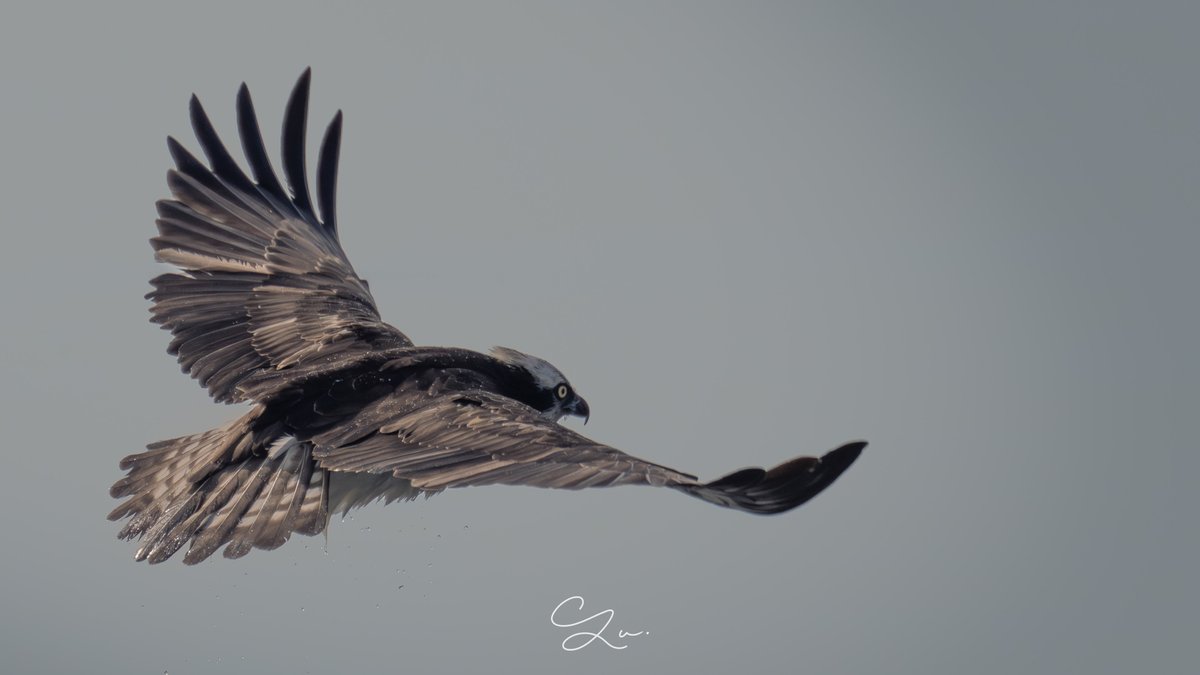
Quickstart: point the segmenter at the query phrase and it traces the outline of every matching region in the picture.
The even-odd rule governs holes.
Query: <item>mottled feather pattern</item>
[[[219,139],[199,101],[192,97],[192,124],[211,165],[210,169],[172,138],[167,143],[177,167],[167,173],[173,199],[158,202],[158,236],[150,240],[159,261],[177,265],[183,272],[164,274],[152,280],[152,319],[174,335],[168,351],[221,402],[247,400],[238,386],[260,374],[278,372],[319,354],[323,366],[339,341],[348,350],[367,351],[381,344],[393,348],[412,345],[403,334],[381,322],[365,283],[356,276],[337,240],[333,211],[340,115],[326,135],[320,160],[318,198],[326,217],[318,218],[304,188],[295,201],[283,191],[266,158],[248,90],[239,91],[238,121],[256,183],[243,173]],[[109,515],[111,519],[132,518],[120,534],[124,538],[143,537],[137,559],[164,560],[188,541],[196,539],[185,560],[194,563],[228,541],[227,556],[243,555],[251,547],[270,548],[282,544],[293,530],[310,535],[324,530],[326,474],[311,461],[311,446],[285,437],[277,454],[266,455],[266,444],[279,425],[250,428],[262,409],[210,432],[153,444],[147,452],[127,458],[121,465],[131,473],[112,487],[113,497],[131,497]],[[285,125],[285,171],[292,189],[302,186],[304,121],[307,102],[307,73],[291,102]],[[344,344],[360,334],[372,337],[366,345]]]
[[[447,488],[501,484],[566,489],[636,484],[669,487],[714,504],[753,513],[779,513],[794,508],[821,492],[856,460],[866,443],[849,443],[821,457],[798,457],[770,469],[747,468],[708,483],[591,440],[557,423],[567,413],[586,418],[590,410],[559,369],[540,358],[507,348],[495,348],[490,355],[464,349],[414,346],[407,336],[382,321],[366,282],[356,274],[338,240],[335,206],[342,114],[335,115],[321,143],[312,193],[307,182],[306,131],[310,74],[305,70],[288,100],[282,125],[282,181],[270,162],[248,89],[243,83],[237,94],[237,124],[248,173],[224,146],[197,97],[190,101],[191,121],[207,165],[172,138],[167,145],[176,167],[166,174],[172,198],[158,202],[157,236],[150,240],[157,259],[179,269],[152,279],[152,320],[173,334],[167,351],[219,402],[251,402],[254,406],[239,418],[214,430],[155,443],[120,462],[127,475],[112,486],[111,496],[124,499],[109,519],[129,519],[118,536],[141,541],[134,558],[157,564],[182,550],[185,564],[198,563],[222,548],[227,559],[282,545],[294,534],[313,535],[325,530],[330,515],[381,500],[388,502],[432,495]]]
[[[303,178],[303,137],[307,84],[294,95],[286,118],[285,171],[296,198],[284,194],[276,179],[260,180],[275,173],[253,149],[262,145],[248,92],[239,97],[239,120],[253,171],[260,181],[256,184],[244,174],[219,140],[197,98],[191,102],[193,125],[212,166],[207,167],[172,138],[169,145],[177,167],[168,173],[168,184],[175,199],[159,202],[158,236],[151,240],[158,260],[178,266],[184,273],[160,275],[151,294],[153,319],[175,335],[171,348],[186,372],[200,379],[218,401],[239,401],[249,398],[239,385],[254,382],[255,376],[301,364],[308,358],[411,346],[411,340],[382,321],[366,284],[356,275],[338,241],[332,213],[338,142],[327,135],[322,160],[318,199],[329,207],[324,223],[313,209]],[[328,133],[340,135],[340,121]]]
[[[635,484],[659,485],[694,481],[694,477],[631,456],[613,448],[594,442],[567,428],[547,420],[534,409],[484,389],[446,392],[432,398],[404,391],[373,405],[348,422],[347,426],[374,428],[375,432],[347,443],[345,431],[338,429],[317,437],[316,457],[322,467],[339,471],[387,472],[410,481],[418,488],[434,490],[471,485],[518,484],[571,489],[602,485]]]
[[[293,532],[310,535],[323,531],[327,518],[325,499],[326,472],[316,469],[311,457],[312,446],[287,437],[275,442],[273,449],[264,446],[265,440],[253,430],[258,410],[228,425],[200,434],[152,444],[147,452],[127,457],[121,464],[131,473],[112,487],[113,497],[131,497],[108,516],[113,520],[134,515],[118,536],[127,539],[142,539],[134,558],[155,563],[167,559],[189,542],[193,543],[183,559],[189,565],[209,557],[218,547],[227,544],[226,557],[239,557],[253,548],[271,549],[282,545]]]

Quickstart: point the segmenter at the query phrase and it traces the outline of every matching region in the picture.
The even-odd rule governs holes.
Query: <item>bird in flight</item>
[[[819,457],[798,457],[770,469],[746,468],[709,482],[591,440],[559,423],[564,416],[589,417],[589,406],[563,374],[549,362],[513,349],[495,348],[488,354],[457,348],[419,346],[381,318],[366,282],[356,274],[338,240],[335,203],[342,116],[339,110],[324,135],[316,163],[315,200],[308,187],[305,146],[310,71],[303,72],[289,98],[282,127],[282,182],[272,167],[246,84],[237,95],[237,123],[249,175],[232,158],[195,95],[190,102],[191,121],[207,165],[170,137],[167,143],[176,167],[166,174],[172,198],[157,202],[159,234],[151,240],[157,260],[179,268],[151,280],[152,320],[173,334],[168,350],[217,402],[250,404],[247,413],[218,428],[155,443],[119,463],[127,473],[109,492],[122,501],[108,519],[129,518],[118,537],[141,540],[134,559],[161,563],[188,544],[183,562],[197,564],[223,546],[225,558],[239,558],[254,548],[276,549],[294,534],[314,535],[325,531],[331,513],[342,513],[381,499],[388,503],[459,487],[499,484],[571,489],[635,484],[668,487],[717,505],[760,514],[780,513],[799,506],[825,489],[856,460],[866,443],[850,442]]]

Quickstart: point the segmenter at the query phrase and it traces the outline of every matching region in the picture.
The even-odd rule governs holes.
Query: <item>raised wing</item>
[[[357,276],[338,241],[335,212],[335,187],[342,118],[340,110],[327,129],[317,163],[316,208],[306,185],[305,138],[310,72],[306,70],[295,86],[286,109],[282,137],[282,155],[287,191],[275,174],[267,154],[247,87],[243,84],[237,98],[238,124],[244,152],[254,179],[246,175],[221,142],[197,98],[192,98],[190,109],[193,128],[210,165],[206,166],[172,138],[167,141],[177,168],[168,172],[168,184],[175,199],[157,202],[159,235],[151,240],[157,260],[178,266],[184,273],[167,273],[152,280],[152,320],[170,330],[174,337],[167,351],[177,356],[185,372],[199,380],[219,402],[240,401],[248,397],[243,390],[260,377],[319,360],[331,365],[377,350],[412,346],[411,339],[382,321],[366,283]]]
[[[415,488],[432,492],[450,487],[499,484],[569,489],[635,484],[671,487],[718,505],[756,513],[780,513],[800,505],[830,485],[857,457],[866,443],[858,442],[845,445],[821,457],[799,457],[769,470],[757,468],[744,469],[707,484],[693,476],[633,456],[591,440],[547,418],[519,402],[484,390],[443,394],[415,407],[408,401],[386,399],[366,408],[352,421],[315,438],[314,457],[322,468],[339,472],[386,473],[410,481]]]

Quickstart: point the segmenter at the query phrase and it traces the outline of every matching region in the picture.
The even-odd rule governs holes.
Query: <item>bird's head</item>
[[[546,417],[556,421],[567,415],[582,417],[586,422],[590,415],[590,410],[586,401],[578,395],[561,371],[545,360],[505,347],[493,347],[490,354],[509,368],[520,385],[516,388],[515,397],[538,410]]]

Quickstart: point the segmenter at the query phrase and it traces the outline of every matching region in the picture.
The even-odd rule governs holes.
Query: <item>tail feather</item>
[[[190,564],[201,562],[226,543],[225,557],[242,557],[252,548],[273,549],[285,543],[294,531],[308,536],[324,531],[327,520],[326,471],[315,468],[311,444],[286,437],[273,442],[252,427],[258,410],[217,429],[152,444],[146,452],[125,458],[120,465],[130,473],[111,487],[113,497],[130,497],[108,515],[110,520],[131,518],[118,535],[124,539],[142,539],[134,559],[156,563],[168,559],[191,541],[183,562]]]
[[[323,532],[327,523],[325,471],[314,469],[311,444],[289,438],[274,449],[236,498],[228,500],[217,512],[206,521],[184,558],[184,563],[193,564],[207,558],[221,546],[227,543],[224,553],[225,558],[237,558],[245,555],[253,548],[268,550],[280,547],[295,533],[311,536]]]
[[[251,544],[264,549],[273,549],[285,543],[293,530],[310,536],[323,532],[327,519],[326,471],[315,469],[311,445],[305,444],[303,453],[293,452],[281,457],[281,463],[270,490],[259,503],[256,511],[243,520],[235,539],[238,545],[231,545],[226,552],[227,557],[239,557],[247,552]]]
[[[277,463],[265,458],[256,458],[255,462],[246,462],[238,472],[230,472],[230,478],[236,480],[239,487],[236,494],[229,497],[214,496],[212,502],[218,509],[214,512],[205,515],[208,523],[202,529],[195,525],[190,531],[197,532],[194,541],[185,558],[185,562],[193,562],[205,559],[224,543],[232,538],[232,533],[253,505],[262,503],[263,488],[273,476],[274,470],[278,468]]]
[[[119,466],[128,472],[126,477],[116,482],[109,491],[113,498],[130,497],[109,514],[110,521],[133,516],[118,536],[123,539],[130,539],[142,535],[159,521],[169,508],[175,516],[192,487],[235,456],[240,448],[245,452],[245,440],[249,433],[251,420],[249,415],[221,427],[197,434],[151,443],[146,452],[125,457]]]
[[[236,465],[231,465],[214,473],[194,490],[187,503],[189,507],[161,529],[156,530],[135,556],[135,559],[147,559],[153,564],[169,558],[190,540],[194,539],[193,548],[207,535],[222,536],[222,528],[213,524],[214,518],[221,512],[228,512],[237,508],[238,502],[253,501],[262,482],[252,480],[264,462],[262,457],[252,457]]]

